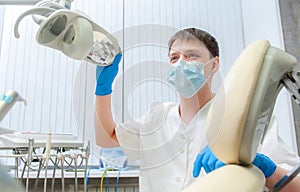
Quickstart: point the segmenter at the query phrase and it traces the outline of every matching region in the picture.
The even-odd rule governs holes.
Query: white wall
[[[5,10],[3,6],[0,6],[0,21],[3,21],[4,17],[4,14]],[[1,28],[0,33],[0,45],[2,45],[2,41],[3,27],[3,22],[0,22],[0,30]],[[0,54],[1,52],[1,47],[3,46],[0,46]],[[1,53],[0,55],[1,57]]]
[[[123,60],[120,65],[120,72],[114,85],[113,109],[116,121],[124,121],[132,116],[136,117],[145,112],[153,102],[176,101],[177,97],[173,90],[164,82],[167,68],[167,41],[171,34],[177,30],[186,27],[194,26],[208,31],[215,36],[219,42],[221,53],[221,72],[218,77],[218,82],[227,73],[231,65],[246,45],[256,39],[265,38],[269,39],[273,45],[283,47],[277,2],[269,0],[262,2],[258,1],[234,0],[227,1],[219,0],[153,0],[149,1],[133,0],[122,1],[118,0],[100,0],[96,1],[90,0],[81,1],[75,0],[72,5],[74,9],[79,9],[88,15],[97,23],[116,36],[124,53]],[[24,131],[28,130],[44,132],[51,128],[53,132],[69,132],[82,137],[85,141],[92,140],[94,151],[100,150],[95,146],[93,131],[93,111],[95,79],[95,66],[82,62],[71,60],[57,51],[38,45],[34,39],[38,26],[28,17],[21,23],[20,28],[21,39],[16,39],[13,35],[13,26],[18,14],[30,8],[30,6],[7,6],[5,14],[5,18],[3,22],[3,35],[0,62],[0,92],[2,93],[10,89],[15,89],[28,100],[28,106],[16,105],[0,124],[15,130]],[[284,125],[291,122],[290,117],[284,118]],[[285,96],[282,103],[289,101]],[[284,103],[280,109],[285,107]],[[291,137],[289,133],[286,137]]]

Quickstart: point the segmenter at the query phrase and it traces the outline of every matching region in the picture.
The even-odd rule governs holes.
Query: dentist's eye
[[[194,59],[199,57],[198,56],[197,54],[192,54],[194,53],[188,55],[189,60],[190,59]]]
[[[174,63],[179,59],[175,56],[174,57],[170,57],[169,62],[173,64]]]

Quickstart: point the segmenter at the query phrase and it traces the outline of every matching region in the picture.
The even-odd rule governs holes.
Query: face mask
[[[208,62],[204,64],[200,62],[184,61],[186,60],[180,59],[177,63],[173,64],[168,76],[167,80],[177,91],[181,96],[185,98],[189,98],[196,94],[203,86],[205,84],[206,80],[204,74],[204,66],[212,61],[213,59],[209,60]]]

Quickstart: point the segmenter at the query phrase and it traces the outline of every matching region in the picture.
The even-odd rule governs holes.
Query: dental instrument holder
[[[29,138],[28,145],[28,155],[26,163],[27,168],[27,172],[26,187],[26,192],[28,192],[29,182],[29,177],[30,167],[32,160],[33,148],[34,144],[34,140],[33,138]]]
[[[209,145],[212,151],[218,159],[226,163],[227,165],[215,170],[196,181],[183,190],[185,192],[194,192],[200,189],[207,192],[219,191],[228,192],[263,192],[265,185],[265,178],[262,172],[256,167],[252,163],[260,143],[262,142],[269,124],[278,95],[282,88],[286,87],[287,89],[299,103],[299,72],[295,70],[299,66],[295,57],[277,48],[271,46],[267,39],[254,42],[245,49],[238,58],[233,65],[213,99],[208,115],[206,125],[206,134]],[[284,181],[290,180],[299,170],[297,167],[292,173],[288,174]]]
[[[21,14],[16,21],[14,29],[14,33],[16,38],[20,37],[18,30],[19,24],[24,17],[28,15],[32,15],[35,22],[40,25],[40,26],[36,35],[36,41],[41,45],[61,51],[67,56],[76,60],[85,60],[91,63],[102,66],[107,66],[113,63],[115,56],[121,51],[116,38],[90,19],[87,15],[79,11],[70,10],[63,6],[52,1],[42,1],[36,4],[37,6]],[[39,19],[37,18],[37,14],[42,17]]]
[[[10,90],[5,93],[5,94],[0,96],[0,122],[4,118],[9,111],[14,105],[16,102],[21,101],[23,102],[26,107],[26,100],[23,99],[17,92],[13,90]]]

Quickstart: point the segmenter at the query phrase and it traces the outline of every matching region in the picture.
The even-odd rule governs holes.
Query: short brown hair
[[[213,57],[218,56],[219,56],[219,50],[218,43],[214,37],[207,32],[199,29],[193,28],[185,28],[187,29],[183,29],[175,33],[170,39],[168,43],[169,50],[169,52],[174,42],[179,39],[184,40],[197,39],[201,41],[207,48],[210,52]]]

